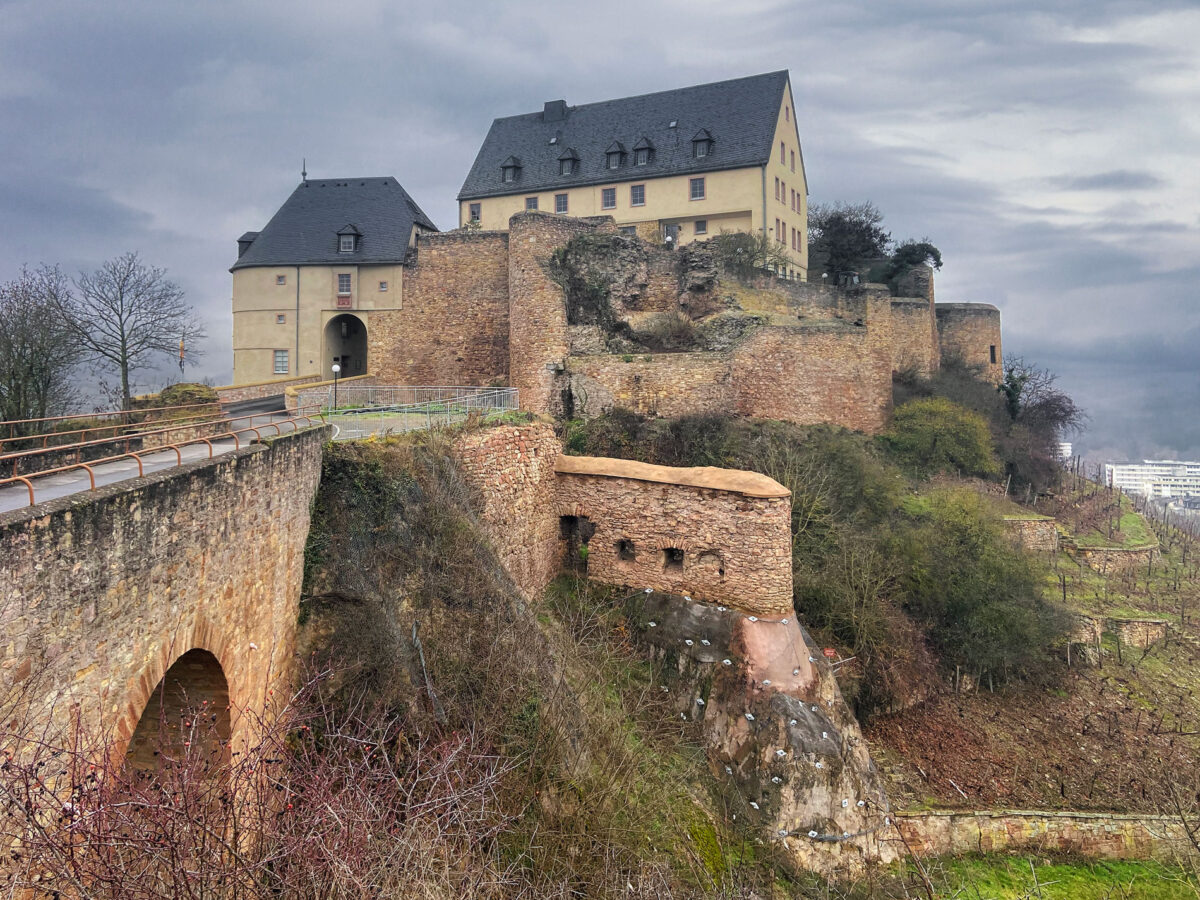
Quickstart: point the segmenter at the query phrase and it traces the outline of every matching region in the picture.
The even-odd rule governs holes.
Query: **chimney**
[[[543,122],[552,122],[565,120],[566,114],[566,105],[565,100],[557,100],[553,101],[546,101],[544,105],[543,118]]]

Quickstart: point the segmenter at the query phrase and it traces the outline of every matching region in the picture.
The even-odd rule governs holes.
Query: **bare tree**
[[[180,354],[180,360],[190,362],[199,354],[195,347],[207,335],[192,309],[185,301],[182,289],[166,277],[166,270],[144,264],[136,252],[128,252],[103,264],[94,273],[82,275],[74,282],[78,293],[61,298],[58,308],[86,357],[97,364],[115,368],[119,374],[123,409],[131,405],[131,373],[151,367],[155,354]]]
[[[58,267],[42,266],[34,270],[24,267],[15,279],[0,285],[0,398],[0,420],[41,418],[67,412],[77,400],[72,374],[80,355],[79,345],[61,317],[55,313],[56,306],[70,295],[69,283]]]

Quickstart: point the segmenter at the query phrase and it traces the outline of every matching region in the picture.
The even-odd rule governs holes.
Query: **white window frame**
[[[650,152],[648,148],[634,149],[634,165],[637,166],[648,165],[650,157]]]
[[[344,253],[354,252],[355,246],[354,248],[355,241],[353,235],[339,235],[339,252]]]
[[[539,211],[539,199],[536,195],[531,197],[525,197],[525,203],[524,207],[525,211]]]
[[[350,296],[352,293],[352,276],[348,273],[338,273],[337,278],[337,290],[338,296]],[[343,290],[343,283],[345,287]]]
[[[469,203],[468,220],[472,222],[479,222],[481,219],[481,203]]]
[[[572,159],[563,159],[559,161],[560,163],[560,170],[559,174],[563,176],[574,174],[574,165],[575,161]]]
[[[694,158],[705,158],[708,154],[708,140],[699,140],[695,142],[694,149]]]
[[[554,199],[555,205],[555,214],[564,214],[568,213],[569,203],[568,193],[560,193],[555,195]]]
[[[273,350],[273,374],[280,375],[285,375],[290,373],[290,368],[289,351],[285,349],[283,350]]]
[[[646,205],[645,193],[646,195],[645,184],[630,185],[630,205],[634,207],[642,207]],[[641,199],[640,202],[635,199],[635,191],[640,191],[641,195]]]
[[[614,151],[607,154],[606,163],[606,167],[611,170],[620,169],[622,153]]]
[[[707,234],[707,219],[697,219],[694,224],[694,233],[697,235]]]
[[[616,197],[616,188],[602,188],[602,209],[615,209],[617,204]]]
[[[689,179],[689,199],[693,201],[706,199],[706,185],[704,177],[694,177]],[[699,188],[699,194],[696,193],[697,185]]]
[[[517,166],[506,166],[502,168],[502,181],[505,183],[511,183],[516,181]]]

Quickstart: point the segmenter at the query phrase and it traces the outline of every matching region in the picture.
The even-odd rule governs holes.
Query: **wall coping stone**
[[[905,818],[950,817],[971,816],[995,818],[1000,817],[1036,817],[1052,819],[1068,819],[1126,821],[1141,821],[1179,823],[1178,816],[1149,813],[1134,813],[1079,811],[1073,810],[1052,810],[988,809],[979,810],[971,809],[950,809],[946,810],[912,810],[892,811],[896,817]]]
[[[0,513],[0,531],[34,520],[73,511],[149,485],[171,480],[207,468],[237,463],[241,459],[270,451],[274,444],[291,442],[316,430],[324,431],[323,444],[332,430],[329,425],[312,425],[294,432],[267,436],[246,446],[222,454],[186,462],[181,465],[167,467],[136,478],[125,479],[100,486],[94,490],[85,490]]]
[[[555,473],[559,475],[586,475],[636,480],[725,491],[758,498],[790,498],[790,491],[773,479],[756,472],[712,467],[669,467],[627,460],[596,457],[560,455],[555,464]]]

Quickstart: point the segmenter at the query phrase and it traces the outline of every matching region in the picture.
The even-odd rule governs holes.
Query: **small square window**
[[[534,197],[525,197],[525,209],[528,211],[533,211],[538,210],[538,199],[535,195]]]
[[[684,550],[680,548],[665,548],[663,551],[663,563],[664,569],[683,569],[685,555]]]
[[[275,350],[273,355],[274,357],[274,374],[289,374],[289,355],[287,350]]]
[[[634,150],[634,165],[640,166],[648,164],[650,155],[649,149],[644,148]]]
[[[341,273],[337,275],[338,285],[338,292],[339,296],[347,296],[351,294],[351,275],[346,273]]]
[[[276,285],[281,286],[286,285],[287,281],[286,275],[276,275]]]
[[[631,206],[645,206],[645,185],[633,185],[631,188]]]
[[[389,283],[385,280],[381,280],[378,284],[378,288],[379,292],[387,292],[389,289]]]
[[[602,209],[616,209],[616,188],[604,188],[602,191]]]
[[[694,222],[694,233],[698,235],[707,234],[707,220],[701,219]]]
[[[286,318],[285,314],[277,314],[275,320],[276,324],[286,324]]]
[[[690,200],[701,200],[705,199],[705,178],[699,177],[689,179],[689,194]]]
[[[339,238],[339,252],[353,252],[355,248],[355,239],[353,235],[341,235]]]
[[[472,222],[479,222],[481,218],[481,203],[471,203],[469,206],[469,220]]]
[[[565,193],[555,194],[555,212],[558,214],[564,214],[568,212],[568,195]]]

